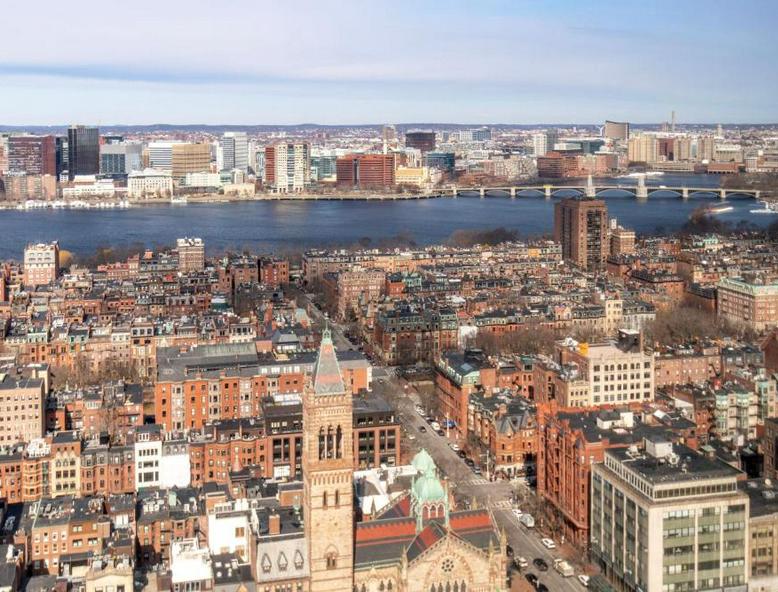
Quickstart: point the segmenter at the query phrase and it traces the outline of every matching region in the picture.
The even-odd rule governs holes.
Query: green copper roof
[[[418,503],[441,502],[445,501],[446,497],[445,491],[439,479],[432,474],[425,474],[415,481],[412,488],[413,494]]]
[[[436,467],[434,460],[425,449],[421,449],[414,457],[411,464],[418,473],[435,475]]]

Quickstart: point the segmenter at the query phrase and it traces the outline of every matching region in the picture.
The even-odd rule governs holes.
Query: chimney
[[[269,535],[273,536],[280,534],[281,526],[281,519],[279,514],[275,512],[269,515]]]

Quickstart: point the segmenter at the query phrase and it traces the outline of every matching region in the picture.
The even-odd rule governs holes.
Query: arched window
[[[326,442],[324,432],[324,428],[322,427],[319,432],[318,441],[318,456],[319,460],[323,460],[326,455]]]
[[[327,493],[328,492],[324,491],[322,497],[322,503],[324,508],[327,508],[328,506],[328,498]]]
[[[334,504],[337,508],[338,507],[340,503],[339,496],[339,491],[337,488],[335,491],[334,500]]]
[[[341,426],[338,426],[336,432],[336,444],[335,442],[336,456],[338,458],[343,458],[343,434]]]
[[[385,590],[385,585],[383,581],[381,581],[379,585],[379,592],[384,592]]]
[[[328,426],[327,431],[327,435],[326,439],[327,441],[327,445],[326,458],[331,459],[335,457],[335,452],[334,431],[332,426]]]
[[[337,564],[336,559],[336,554],[333,552],[331,552],[326,555],[326,565],[327,569],[335,569]]]
[[[462,581],[460,588],[460,592],[466,592],[467,588],[467,587],[464,581]]]

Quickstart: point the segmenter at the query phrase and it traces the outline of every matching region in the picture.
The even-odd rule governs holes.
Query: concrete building
[[[592,467],[590,550],[606,575],[621,590],[650,592],[712,590],[746,592],[750,571],[750,545],[747,528],[750,504],[748,495],[738,489],[739,470],[714,457],[703,456],[684,446],[663,441],[646,439],[642,450],[637,447],[606,451],[603,463]]]
[[[144,167],[165,171],[172,171],[172,155],[174,142],[166,141],[156,141],[148,143],[145,153],[144,162]]]
[[[578,367],[582,377],[587,381],[589,388],[589,401],[584,406],[588,407],[601,405],[648,401],[654,399],[654,357],[652,353],[644,351],[641,335],[639,331],[621,329],[618,340],[604,343],[591,344],[570,342],[562,342],[557,345],[559,362],[565,365],[573,364]]]
[[[757,331],[762,331],[778,324],[778,283],[769,283],[741,278],[726,278],[719,280],[717,294],[717,311],[719,317],[737,323],[741,323]]]
[[[103,144],[100,148],[100,174],[116,178],[121,177],[126,177],[130,172],[143,170],[142,144],[138,143],[112,143],[110,144]]]
[[[189,173],[201,173],[210,171],[211,157],[209,144],[201,143],[180,143],[172,145],[171,154],[171,170],[173,178],[178,181],[183,180]]]
[[[24,285],[32,287],[40,285],[54,284],[59,273],[59,246],[57,241],[50,243],[45,243],[31,244],[26,247],[24,253]]]
[[[0,408],[3,412],[3,420],[0,424],[0,445],[6,446],[18,442],[30,442],[43,436],[45,428],[45,380],[41,378],[20,378],[16,379],[4,373],[0,373]]]
[[[182,273],[186,273],[194,271],[202,271],[205,266],[205,245],[203,239],[186,237],[177,239],[176,249],[178,254],[179,269]]]
[[[430,130],[412,130],[405,133],[405,145],[407,148],[418,149],[423,154],[434,151],[436,146],[436,135],[434,131]]]
[[[278,143],[265,147],[265,177],[267,184],[279,192],[302,192],[310,183],[310,144],[306,142],[296,142],[288,143]]]
[[[170,171],[158,170],[148,168],[141,171],[137,171],[131,172],[128,176],[128,183],[127,194],[130,199],[154,198],[167,197],[173,194],[173,178]]]
[[[162,437],[161,427],[155,424],[138,428],[135,435],[134,445],[135,467],[135,482],[138,489],[157,487],[161,486],[161,481]]]
[[[249,166],[249,149],[247,136],[245,132],[225,132],[222,137],[223,157],[223,170],[230,170],[237,169],[246,172]]]
[[[653,163],[659,161],[659,143],[656,136],[645,134],[631,137],[628,142],[628,158],[629,162],[646,163]]]
[[[549,152],[553,152],[558,139],[558,132],[553,129],[542,132],[533,134],[532,137],[533,155],[536,157],[540,157],[544,156]]]
[[[582,268],[590,271],[600,269],[604,266],[609,251],[608,236],[608,220],[607,207],[604,201],[590,198],[570,198],[556,203],[554,211],[554,240],[561,243],[563,258]]]
[[[56,198],[57,194],[57,186],[56,177],[52,175],[32,175],[24,173],[4,173],[3,180],[5,187],[5,198],[10,201],[41,200],[52,200]]]

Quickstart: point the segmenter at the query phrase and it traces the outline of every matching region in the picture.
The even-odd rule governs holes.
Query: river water
[[[249,248],[256,251],[277,252],[308,247],[350,246],[368,237],[374,246],[399,235],[421,244],[441,243],[458,229],[488,229],[500,226],[517,230],[524,238],[550,233],[553,225],[553,204],[564,196],[557,196],[548,200],[541,196],[493,197],[479,198],[477,194],[465,194],[455,199],[297,202],[285,201],[257,201],[238,203],[136,206],[126,210],[0,210],[0,259],[19,258],[28,242],[59,240],[61,248],[83,255],[92,254],[96,247],[108,245],[127,246],[140,242],[150,247],[172,244],[178,236],[197,236],[203,238],[210,253],[218,253],[228,249]],[[673,194],[653,194],[648,201],[639,201],[622,191],[608,191],[603,195],[611,217],[640,234],[675,230],[685,222],[692,211],[703,205],[719,206],[723,203],[711,195],[694,195],[685,201]],[[733,196],[725,202],[733,211],[717,214],[721,220],[734,224],[743,221],[763,226],[778,220],[778,216],[750,214],[749,210],[760,206],[751,198]],[[648,185],[718,187],[719,178],[711,175],[665,175],[649,178]],[[636,180],[623,178],[603,181],[597,184],[632,184]]]

